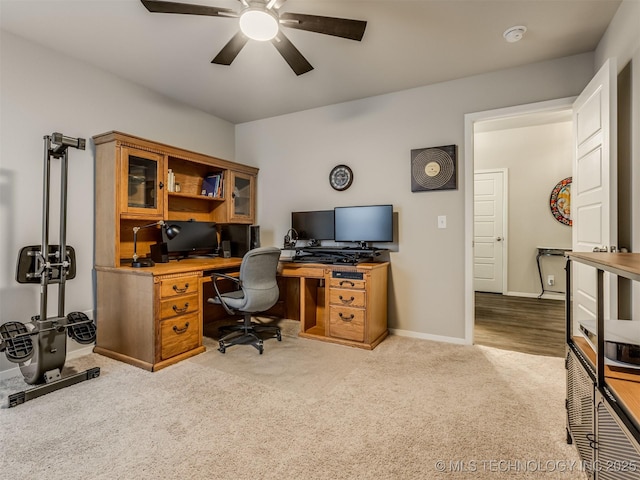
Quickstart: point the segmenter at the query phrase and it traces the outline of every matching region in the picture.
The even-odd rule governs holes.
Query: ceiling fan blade
[[[364,34],[367,23],[366,21],[301,14],[285,12],[278,15],[283,26],[303,30],[345,38],[360,41]]]
[[[272,43],[292,69],[298,76],[313,70],[312,66],[300,52],[282,32],[278,32],[277,36],[271,40]]]
[[[182,3],[159,0],[141,0],[141,1],[148,11],[154,13],[169,13],[194,15],[217,16],[237,16],[236,12],[230,9]]]
[[[229,41],[212,61],[212,63],[223,65],[230,65],[234,60],[245,45],[249,39],[243,33],[239,31]]]

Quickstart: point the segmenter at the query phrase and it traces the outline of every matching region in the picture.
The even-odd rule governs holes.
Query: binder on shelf
[[[218,198],[222,197],[222,174],[212,174],[206,176],[203,180],[201,194],[209,197]]]

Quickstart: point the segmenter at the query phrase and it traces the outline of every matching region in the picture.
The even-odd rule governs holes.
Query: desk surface
[[[178,273],[194,272],[210,270],[215,270],[239,267],[243,258],[228,258],[216,257],[214,258],[189,258],[178,261],[174,259],[168,263],[157,263],[152,267],[148,267],[134,268],[129,266],[113,267],[104,267],[96,266],[95,269],[101,271],[116,271],[130,274],[146,276],[153,276],[168,275]]]

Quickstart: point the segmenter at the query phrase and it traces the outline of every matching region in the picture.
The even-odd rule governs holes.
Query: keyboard
[[[333,256],[322,256],[310,255],[308,256],[298,257],[293,259],[293,262],[302,263],[316,263],[331,264],[338,261],[339,259]]]

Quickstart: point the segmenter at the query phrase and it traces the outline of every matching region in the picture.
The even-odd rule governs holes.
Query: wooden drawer
[[[363,308],[365,305],[365,291],[361,290],[352,290],[335,288],[331,288],[329,294],[330,295],[329,300],[331,305],[335,305],[349,307],[358,307]]]
[[[330,288],[341,288],[360,289],[365,290],[366,280],[359,280],[339,278],[330,278]]]
[[[199,277],[197,276],[191,276],[189,277],[185,277],[165,279],[161,281],[160,290],[161,298],[165,298],[178,295],[197,293]]]
[[[164,319],[176,316],[182,316],[198,312],[200,307],[197,294],[192,295],[186,295],[167,299],[160,302],[161,307],[160,318]]]
[[[361,309],[332,306],[330,308],[330,336],[333,337],[362,342],[364,341],[364,333],[365,311]]]
[[[199,319],[197,314],[187,316],[174,318],[160,322],[161,359],[163,360],[188,351],[197,348],[200,344]]]

